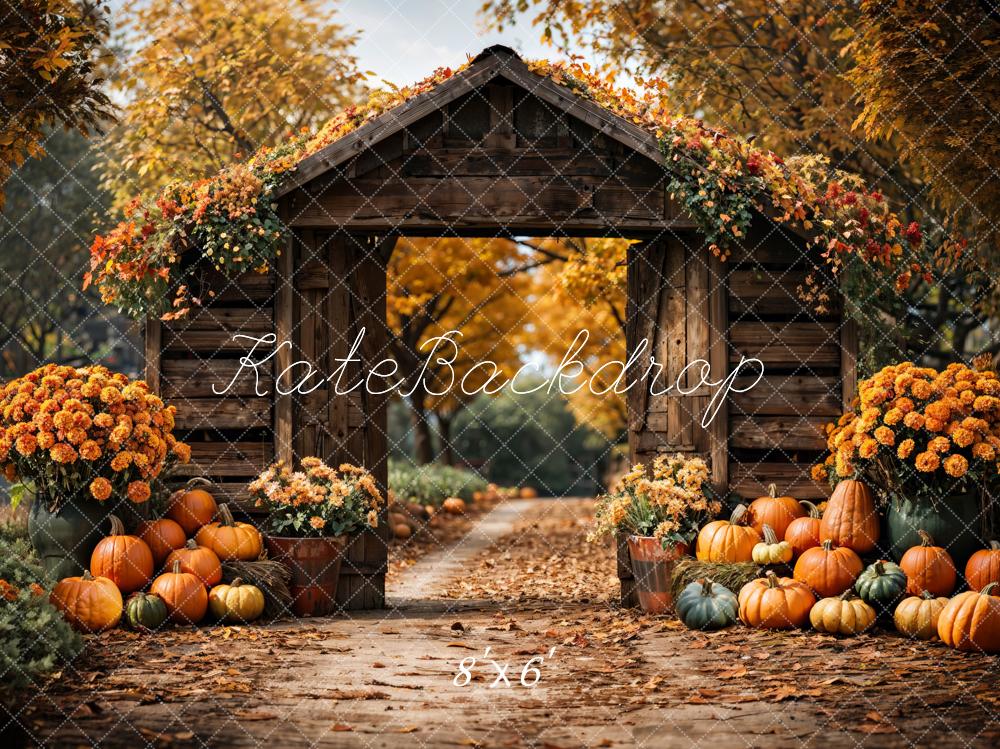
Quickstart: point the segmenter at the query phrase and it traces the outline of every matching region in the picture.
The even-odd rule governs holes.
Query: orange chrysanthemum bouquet
[[[860,383],[856,409],[843,415],[836,425],[828,425],[828,445],[830,452],[824,465],[814,468],[814,478],[821,479],[831,474],[838,479],[860,475],[875,485],[900,495],[921,496],[929,493],[935,499],[996,483],[1000,469],[1000,381],[994,371],[973,369],[959,363],[951,364],[942,372],[905,363],[886,367],[874,376]]]
[[[89,555],[89,538],[100,531],[100,521],[115,505],[144,504],[152,494],[151,485],[159,479],[166,466],[176,460],[187,463],[191,449],[173,437],[174,409],[149,392],[147,384],[99,366],[75,367],[49,364],[0,387],[0,457],[7,480],[16,481],[36,496],[31,513],[32,539],[50,571],[66,572],[62,557]],[[51,556],[58,559],[49,566],[47,547],[54,544]],[[81,535],[73,537],[69,527]]]
[[[830,478],[832,483],[844,478],[859,478],[878,492],[887,505],[888,552],[896,557],[919,540],[920,531],[928,532],[959,561],[983,544],[978,531],[991,523],[993,508],[990,498],[1000,486],[1000,382],[995,371],[953,363],[941,372],[906,362],[888,367],[860,383],[855,409],[827,427],[829,454],[824,463],[813,468],[814,479]]]

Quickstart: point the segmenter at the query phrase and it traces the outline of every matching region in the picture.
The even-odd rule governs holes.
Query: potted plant
[[[975,550],[984,546],[977,531],[991,510],[989,497],[1000,485],[1000,383],[995,372],[954,363],[941,372],[906,362],[886,367],[872,377],[861,382],[855,408],[827,427],[829,456],[812,470],[814,479],[830,478],[832,485],[843,479],[859,479],[875,489],[886,506],[886,552],[898,561],[907,549],[920,544],[920,530],[928,533],[951,554],[957,563],[963,564]]]
[[[641,608],[649,613],[662,613],[672,606],[671,578],[674,562],[687,552],[700,527],[721,511],[721,502],[705,496],[708,468],[703,458],[678,455],[660,456],[653,460],[651,473],[642,465],[636,465],[620,481],[615,490],[598,499],[594,529],[588,538],[593,539],[625,532]]]
[[[371,474],[365,469],[346,464],[335,470],[316,457],[304,457],[301,462],[301,471],[293,471],[282,461],[275,462],[248,486],[256,505],[269,511],[265,526],[267,550],[272,558],[285,564],[291,571],[290,591],[293,597],[293,612],[299,616],[316,616],[330,614],[335,610],[337,587],[343,551],[349,535],[377,525],[383,499]]]
[[[177,459],[187,463],[191,448],[173,438],[174,409],[150,392],[147,384],[99,366],[75,367],[49,364],[0,387],[0,458],[7,480],[19,482],[11,492],[16,504],[26,491],[34,496],[29,516],[29,535],[49,577],[56,580],[83,573],[112,513],[124,519],[131,528],[143,514],[142,510],[169,464]]]

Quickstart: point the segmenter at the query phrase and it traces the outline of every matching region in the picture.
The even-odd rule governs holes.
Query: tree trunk
[[[438,457],[439,462],[449,466],[455,466],[454,454],[451,437],[452,415],[443,416],[445,415],[438,414],[438,420],[440,445],[440,449]]]
[[[417,464],[423,465],[431,463],[433,459],[433,450],[431,433],[425,408],[422,403],[416,403],[411,398],[409,402],[414,438],[414,459]]]

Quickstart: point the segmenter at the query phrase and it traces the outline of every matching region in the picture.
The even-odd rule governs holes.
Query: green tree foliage
[[[76,656],[82,648],[82,641],[49,601],[43,570],[34,559],[29,545],[24,541],[9,542],[0,540],[0,686],[0,701],[11,705],[19,690],[39,685],[45,676]]]
[[[97,73],[98,55],[109,33],[104,0],[20,0],[5,3],[0,13],[0,208],[4,201],[3,185],[9,178],[13,169],[23,164],[26,158],[42,156],[45,133],[54,126],[61,125],[88,134],[113,117],[113,107],[103,88],[103,81]]]
[[[96,219],[106,211],[109,201],[94,171],[95,157],[88,140],[78,133],[55,129],[45,134],[46,155],[22,165],[7,183],[7,203],[0,218],[0,348],[3,352],[0,373],[22,372],[48,361],[79,363],[102,352],[103,339],[111,329],[109,322],[96,315],[89,296],[78,291],[79,281],[87,262],[86,248]]]
[[[591,428],[577,423],[565,398],[558,393],[548,394],[545,387],[534,394],[514,394],[506,389],[492,398],[481,397],[456,416],[452,431],[455,453],[463,459],[488,465],[488,479],[501,486],[528,486],[536,488],[541,495],[587,495],[598,490],[609,447],[607,439]],[[533,387],[530,378],[518,378],[518,388],[523,391]]]

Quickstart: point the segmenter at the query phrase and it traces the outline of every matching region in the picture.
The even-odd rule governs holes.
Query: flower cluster
[[[255,506],[269,510],[267,528],[272,534],[290,536],[336,536],[354,532],[366,526],[377,527],[379,510],[383,504],[383,498],[372,475],[367,470],[348,464],[342,464],[337,471],[316,457],[306,457],[301,460],[301,470],[294,471],[282,461],[275,462],[249,484],[248,488],[255,501]]]
[[[588,537],[592,540],[621,531],[641,536],[654,536],[664,545],[690,542],[701,526],[721,511],[721,502],[706,496],[709,469],[702,458],[676,454],[672,456],[659,456],[653,460],[651,476],[643,465],[637,464],[619,482],[613,492],[598,499],[594,529]]]
[[[570,89],[655,135],[671,168],[670,190],[697,222],[715,252],[725,258],[733,241],[746,235],[755,209],[811,233],[825,261],[837,272],[854,259],[891,277],[903,288],[915,273],[929,281],[934,267],[953,267],[965,250],[965,242],[945,240],[933,245],[918,224],[904,225],[879,192],[865,189],[856,178],[830,167],[824,157],[810,156],[784,160],[771,152],[757,149],[743,139],[707,126],[699,119],[669,116],[664,106],[663,80],[643,81],[645,93],[640,95],[593,74],[585,63],[529,61],[530,70]],[[365,103],[343,110],[314,134],[298,132],[277,148],[262,147],[245,162],[227,167],[213,178],[167,186],[158,196],[134,201],[122,223],[94,241],[84,287],[96,283],[104,300],[136,318],[152,314],[181,317],[212,292],[191,288],[184,272],[198,265],[183,258],[206,259],[218,270],[233,275],[249,269],[265,269],[276,256],[284,229],[271,198],[284,176],[305,159],[374,118],[431,89],[463,69],[441,68],[413,86],[375,91]],[[826,294],[819,282],[811,278],[801,294],[821,308]]]
[[[83,489],[94,499],[103,502],[116,495],[137,503],[146,502],[151,494],[150,482],[158,478],[168,463],[175,459],[188,462],[191,449],[172,435],[175,409],[150,392],[147,384],[97,365],[79,368],[49,364],[0,387],[0,459],[7,479],[32,482],[36,490],[55,505],[62,498]]]
[[[974,485],[995,484],[1000,478],[1000,382],[995,372],[954,363],[941,372],[906,362],[886,367],[871,378],[861,381],[855,409],[827,427],[827,441],[830,452],[824,463],[813,468],[813,477],[817,480],[863,475],[873,484],[901,496],[930,493],[938,497],[965,490]]]
[[[13,602],[17,600],[22,591],[20,588],[4,579],[0,579],[0,601]],[[36,597],[45,596],[47,592],[36,582],[31,582],[28,587],[29,594]]]

